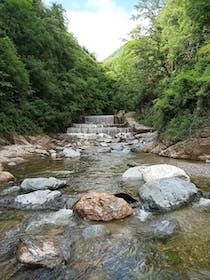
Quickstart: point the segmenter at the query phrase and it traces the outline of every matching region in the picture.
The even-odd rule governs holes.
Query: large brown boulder
[[[197,160],[205,160],[210,159],[210,137],[205,137],[207,138],[196,138],[188,141],[184,141],[176,143],[175,145],[171,146],[164,150],[159,153],[159,155],[174,158],[188,159]]]
[[[110,221],[116,219],[120,219],[124,218],[133,214],[133,211],[129,204],[123,199],[114,196],[106,193],[91,192],[83,196],[80,200],[74,207],[74,212],[78,214],[80,217],[85,218],[89,220],[100,221]]]
[[[0,171],[0,184],[2,184],[10,182],[15,180],[15,178],[10,172],[4,171]]]

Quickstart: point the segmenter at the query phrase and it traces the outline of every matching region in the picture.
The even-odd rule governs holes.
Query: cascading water
[[[73,126],[67,129],[67,134],[69,135],[84,134],[98,134],[102,133],[107,134],[113,137],[114,136],[119,133],[126,133],[126,134],[131,132],[131,128],[129,127],[122,127],[122,124],[115,124],[114,120],[116,116],[112,115],[97,115],[93,116],[85,116],[84,121],[85,119],[85,123],[74,123]]]

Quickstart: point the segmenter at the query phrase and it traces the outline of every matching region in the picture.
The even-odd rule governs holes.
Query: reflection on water
[[[67,242],[71,244],[71,256],[69,261],[64,265],[51,270],[44,268],[32,268],[20,266],[12,255],[1,260],[0,271],[4,279],[63,279],[85,279],[96,280],[118,279],[171,280],[182,279],[201,280],[210,279],[210,214],[204,211],[200,211],[192,207],[188,207],[162,215],[149,215],[146,221],[140,217],[140,213],[136,209],[136,215],[123,220],[104,223],[108,233],[94,238],[84,238],[84,229],[94,223],[87,222],[73,217],[68,226],[45,225],[35,229],[30,233],[37,234],[60,235],[65,236]],[[121,180],[122,173],[128,169],[127,165],[129,161],[136,161],[139,165],[165,163],[174,164],[185,169],[187,173],[194,176],[193,181],[206,192],[210,192],[210,178],[199,177],[194,172],[196,163],[169,159],[147,154],[127,154],[116,152],[112,153],[83,156],[79,159],[54,161],[50,159],[33,158],[27,162],[14,167],[10,167],[10,171],[18,178],[18,184],[25,177],[41,177],[54,176],[61,171],[59,176],[68,180],[68,187],[60,190],[65,194],[85,193],[92,190],[110,192],[108,193],[127,192],[138,199],[138,189],[142,182],[126,182]],[[169,240],[159,241],[145,238],[137,233],[139,229],[144,227],[149,223],[156,220],[162,216],[173,218],[179,222],[181,229],[180,233]],[[20,223],[24,217],[25,221],[32,222],[38,219],[47,211],[30,211],[24,212],[10,210],[2,212],[0,222],[2,237],[9,228]],[[205,173],[209,167],[198,163],[197,168],[205,169]]]

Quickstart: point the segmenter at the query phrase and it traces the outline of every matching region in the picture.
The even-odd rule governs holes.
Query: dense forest
[[[96,114],[109,113],[113,112],[112,93],[112,82],[103,69],[91,54],[79,46],[73,35],[67,32],[67,24],[64,11],[61,5],[53,4],[51,8],[46,8],[43,4],[41,0],[0,0],[0,101],[0,133],[4,135],[8,132],[15,131],[22,133],[32,133],[64,131],[70,125],[72,121],[78,120],[80,115],[85,114]]]
[[[131,33],[133,39],[127,42],[123,47],[102,63],[98,63],[93,56],[84,48],[80,47],[73,35],[66,30],[68,24],[62,5],[54,4],[49,8],[45,7],[41,0],[0,0],[0,134],[5,135],[9,132],[16,131],[23,134],[30,133],[53,132],[64,131],[74,121],[78,121],[81,115],[88,114],[109,114],[121,109],[136,111],[140,121],[153,126],[160,132],[161,137],[172,143],[195,135],[202,126],[209,126],[210,118],[210,2],[205,0],[145,0],[137,1],[136,12],[133,17],[136,22],[141,18],[150,18],[150,26],[144,31],[139,24]]]
[[[141,122],[152,125],[160,132],[161,137],[169,143],[173,143],[183,139],[189,138],[199,133],[199,129],[205,126],[210,126],[210,9],[210,1],[202,0],[169,0],[165,1],[157,0],[140,0],[136,6],[136,13],[133,19],[141,19],[145,17],[150,18],[150,25],[146,33],[139,25],[132,33],[133,40],[126,43],[125,46],[104,62],[104,64],[110,77],[116,80],[119,86],[115,96],[119,101],[120,107],[129,110],[134,110],[138,112],[138,117]]]

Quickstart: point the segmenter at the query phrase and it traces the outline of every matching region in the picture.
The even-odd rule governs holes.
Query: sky
[[[134,28],[136,24],[134,21],[130,20],[131,16],[134,12],[134,5],[138,3],[138,0],[62,0],[44,0],[45,4],[50,6],[51,2],[55,2],[62,5],[65,10],[69,21],[68,29],[77,39],[80,45],[85,47],[92,53],[94,53],[98,61],[102,61],[123,45],[123,39],[129,39],[128,33]]]

